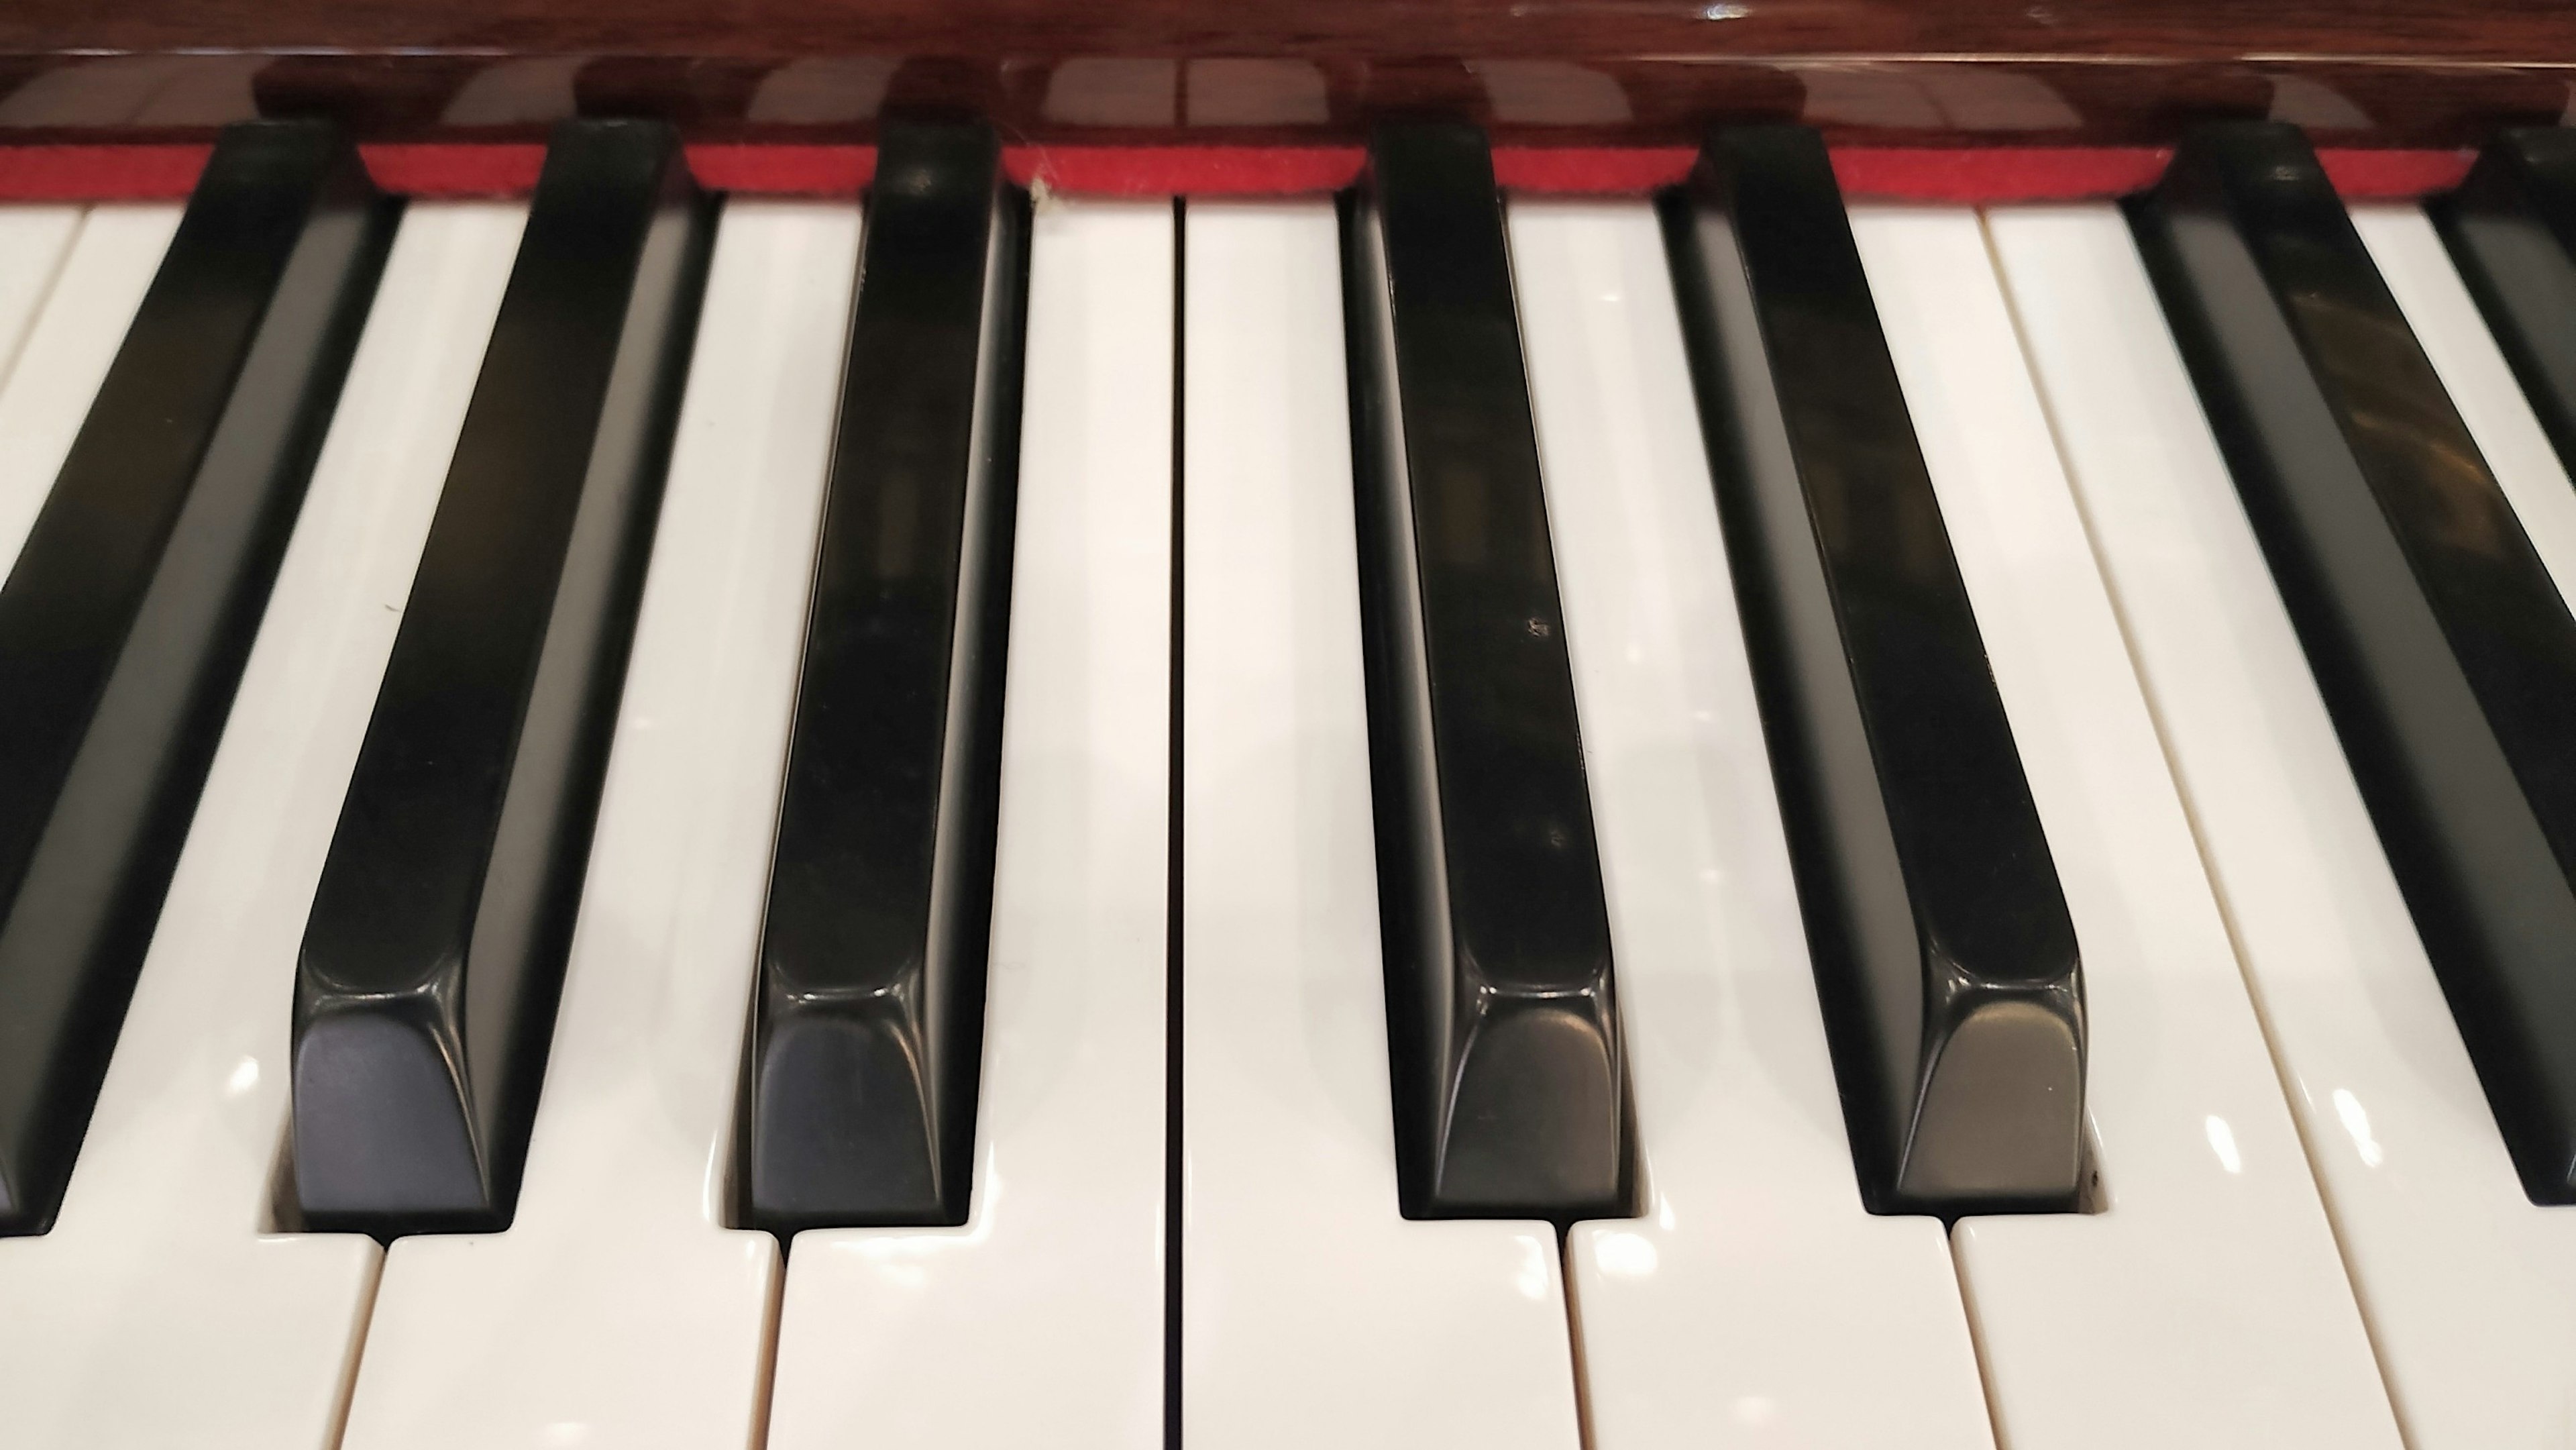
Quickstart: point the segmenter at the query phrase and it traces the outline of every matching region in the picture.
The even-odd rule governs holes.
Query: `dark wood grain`
[[[104,7],[91,0],[15,0],[0,16],[0,51],[225,49],[557,53],[770,58],[838,54],[1050,55],[1523,56],[2041,55],[2220,60],[2252,55],[2377,56],[2492,62],[2575,59],[2565,6],[2540,0],[2243,3],[2238,0],[1750,0],[1712,7],[1706,0],[1310,0],[1294,6],[1178,0],[632,0],[140,0]]]
[[[1019,139],[1357,137],[1380,116],[1439,113],[1480,121],[1506,141],[1682,138],[1712,118],[1806,119],[1846,142],[2025,139],[2049,144],[2169,140],[2189,121],[2238,115],[2292,119],[2336,143],[2465,145],[2508,123],[2555,122],[2570,108],[2576,29],[2556,0],[2242,3],[2234,0],[1320,0],[1292,7],[1207,0],[539,0],[20,0],[0,9],[0,130],[212,126],[253,114],[332,114],[371,137],[539,128],[566,113],[660,115],[696,135],[867,134],[884,108],[970,110]]]

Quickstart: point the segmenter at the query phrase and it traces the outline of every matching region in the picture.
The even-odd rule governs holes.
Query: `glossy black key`
[[[2076,936],[1822,142],[1812,130],[1783,126],[1718,130],[1708,141],[1690,183],[1664,200],[1664,218],[1699,407],[1802,909],[1865,1197],[1876,1211],[1982,1212],[2073,1207],[2083,1165],[2084,1004]]]
[[[884,129],[872,191],[760,952],[738,1173],[750,1223],[785,1233],[812,1226],[962,1223],[969,1199],[998,800],[1001,710],[1016,477],[1027,199],[1003,181],[997,137],[980,124],[897,123]]]
[[[658,123],[566,122],[555,134],[307,923],[294,998],[293,1147],[296,1191],[308,1226],[390,1234],[506,1225],[531,1128],[694,328],[712,229],[712,206],[692,189],[672,134]]]
[[[2537,1201],[2576,1201],[2576,889],[2576,626],[2305,140],[2290,126],[2240,122],[2188,134],[2158,188],[2130,204],[2130,220],[2171,326],[2380,837],[2527,1190]]]
[[[1383,127],[1370,143],[1368,182],[1343,200],[1343,250],[1367,692],[1402,1211],[1413,1217],[1505,1216],[1568,1219],[1627,1213],[1632,1195],[1632,1135],[1608,924],[1498,195],[1483,136],[1464,126],[1424,124]]]
[[[42,1232],[56,1210],[390,242],[397,208],[372,190],[346,141],[321,124],[257,123],[225,131],[0,596],[0,1053],[0,1233]]]
[[[2576,129],[2555,127],[2509,131],[2485,148],[2462,188],[2429,208],[2468,287],[2564,466],[2576,474]]]

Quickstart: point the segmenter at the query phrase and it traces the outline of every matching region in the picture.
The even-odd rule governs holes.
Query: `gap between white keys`
[[[1949,1252],[1935,1219],[1870,1216],[1859,1198],[1762,736],[1659,228],[1646,202],[1514,202],[1510,230],[1583,736],[1599,827],[1648,1194],[1645,1218],[1580,1224],[1568,1240],[1596,1444],[1603,1450],[1668,1445],[1989,1446],[1982,1386]]]
[[[1185,1442],[1243,1447],[1480,1445],[1571,1450],[1577,1443],[1573,1372],[1552,1230],[1542,1222],[1406,1222],[1399,1215],[1372,838],[1338,240],[1330,203],[1196,204],[1189,210],[1186,325],[1183,901],[1185,1206],[1182,1404]]]
[[[2397,1428],[2301,1146],[2065,474],[1976,211],[1965,208],[1859,207],[1852,218],[1885,331],[2083,952],[2088,1037],[2086,1103],[2101,1175],[2100,1213],[1963,1218],[1953,1232],[2003,1437],[2020,1450],[2060,1446],[2397,1446]]]
[[[187,1446],[325,1450],[334,1437],[379,1252],[364,1237],[270,1233],[271,1193],[286,1125],[290,1012],[297,945],[522,226],[525,207],[495,203],[414,204],[402,222],[176,870],[56,1227],[47,1236],[0,1241],[0,1391],[10,1444],[36,1450]],[[93,393],[178,221],[175,207],[94,209],[20,361],[27,386],[0,400],[0,468],[57,469],[86,408],[67,396],[82,384]]]
[[[2132,240],[2115,205],[1996,208],[1987,222],[2090,534],[2250,982],[2410,1444],[2417,1450],[2532,1450],[2564,1444],[2576,1404],[2576,1216],[2525,1199]],[[2513,451],[2488,429],[2490,412],[2521,407],[2518,394],[2466,396],[2441,328],[2413,321],[2510,495],[2518,488]],[[2410,302],[2405,269],[2380,253],[2394,291]]]
[[[1173,223],[1170,201],[1053,201],[1037,207],[1033,229],[992,946],[969,1221],[962,1228],[815,1230],[797,1236],[785,1287],[768,1450],[858,1444],[950,1450],[1160,1446],[1162,1433],[1165,1002],[1171,460]]]
[[[860,232],[856,204],[738,200],[727,205],[718,234],[524,1183],[512,1227],[498,1235],[405,1237],[389,1251],[344,1443],[352,1450],[499,1444],[707,1447],[749,1444],[761,1415],[779,1251],[771,1236],[722,1225],[729,1131]]]

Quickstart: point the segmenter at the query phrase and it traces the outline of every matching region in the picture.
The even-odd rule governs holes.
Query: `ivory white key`
[[[2002,1437],[2018,1450],[2058,1446],[2396,1447],[2397,1429],[2300,1142],[2048,428],[1978,216],[1971,208],[1856,208],[1853,225],[1896,365],[2079,933],[2088,1002],[2088,1110],[2097,1156],[2099,1213],[1962,1219],[1953,1235]]]
[[[1989,227],[2063,456],[2245,967],[2409,1443],[2416,1450],[2535,1450],[2569,1444],[2576,1413],[2576,1212],[2533,1206],[2523,1194],[2121,215],[2103,206],[1997,209]],[[2481,431],[2481,449],[2505,476],[2509,456]],[[2123,1185],[2117,1156],[2109,1166],[2115,1203]]]
[[[0,392],[0,576],[13,565],[175,233],[183,208],[177,203],[101,205],[87,210],[17,347],[6,390]]]
[[[170,890],[56,1226],[41,1237],[0,1240],[0,1440],[33,1450],[171,1446],[325,1450],[334,1443],[379,1254],[365,1237],[281,1233],[271,1210],[286,1116],[289,1007],[297,942],[517,243],[525,208],[497,203],[416,203],[402,222]],[[93,211],[20,364],[35,393],[95,380],[117,343],[107,320],[131,315],[178,209]],[[0,437],[31,440],[0,452],[12,472],[49,446],[57,459],[80,419],[30,411],[15,387],[0,402]],[[84,323],[109,330],[104,341],[74,334]]]
[[[974,1179],[963,1227],[805,1231],[792,1245],[780,1328],[768,1447],[1142,1447],[1162,1444],[1166,938],[1174,219],[1169,201],[1053,201],[1037,209],[1033,231],[992,941]]]
[[[5,387],[35,319],[62,271],[62,264],[87,209],[71,205],[0,205],[0,387]]]
[[[1182,1441],[1248,1447],[1479,1445],[1573,1450],[1579,1443],[1573,1366],[1552,1230],[1544,1223],[1403,1220],[1399,1212],[1371,820],[1338,237],[1328,201],[1192,204],[1186,226],[1181,848],[1183,1023]]]
[[[1595,1444],[1605,1450],[1671,1445],[1984,1446],[1991,1443],[1981,1382],[1950,1256],[1937,1219],[1872,1216],[1863,1209],[1823,1030],[1726,561],[1659,228],[1647,202],[1517,202],[1509,209],[1513,256],[1568,633],[1630,1041],[1649,1212],[1642,1219],[1581,1224],[1569,1240]]]
[[[388,1253],[344,1442],[352,1450],[472,1445],[748,1446],[763,1408],[779,1253],[771,1235],[725,1228],[726,1152],[860,233],[856,204],[732,201],[721,221],[517,1216],[500,1235],[404,1237]]]

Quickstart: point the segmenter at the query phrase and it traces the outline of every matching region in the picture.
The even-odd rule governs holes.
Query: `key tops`
[[[1687,187],[1667,198],[1664,217],[1695,386],[1801,901],[1865,1194],[1882,1211],[1980,1212],[2074,1206],[2083,1167],[2084,1014],[2077,942],[1820,137],[1801,127],[1751,127],[1714,132]]]
[[[533,1116],[694,325],[711,232],[711,209],[689,182],[672,133],[656,122],[569,122],[558,128],[306,927],[295,996],[293,1140],[296,1190],[308,1225],[394,1233],[506,1225]]]
[[[1624,1214],[1633,1191],[1628,1094],[1606,913],[1497,191],[1482,135],[1462,125],[1381,127],[1371,142],[1369,182],[1343,203],[1344,282],[1374,806],[1400,1179],[1407,1215],[1571,1218]]]
[[[0,1232],[42,1232],[55,1212],[391,238],[396,209],[373,191],[346,140],[322,124],[259,122],[223,133],[167,254],[0,594],[0,970]]]

